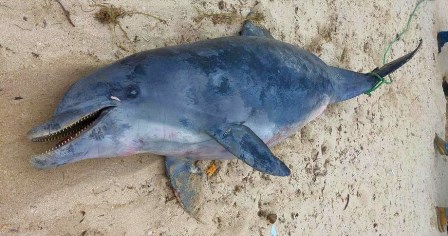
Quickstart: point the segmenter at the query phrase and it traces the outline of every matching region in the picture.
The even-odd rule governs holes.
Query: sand
[[[442,76],[437,69],[437,47],[435,36],[439,29],[448,29],[446,15],[448,4],[445,0],[429,1],[423,4],[404,38],[393,47],[390,58],[396,58],[411,50],[423,39],[422,48],[413,60],[393,75],[395,82],[380,88],[370,97],[366,95],[331,106],[318,118],[273,149],[274,153],[291,166],[292,176],[285,178],[265,176],[236,160],[224,162],[216,176],[204,179],[203,203],[198,221],[186,214],[176,201],[164,175],[163,158],[147,154],[122,158],[89,160],[45,171],[36,170],[29,163],[30,157],[45,150],[49,146],[29,142],[25,135],[29,129],[50,117],[59,100],[70,85],[96,68],[137,51],[236,34],[249,11],[255,4],[254,0],[194,1],[169,0],[145,1],[116,0],[108,2],[128,13],[118,20],[126,35],[120,29],[119,24],[102,24],[93,17],[99,9],[84,1],[59,0],[70,14],[72,26],[58,3],[50,0],[27,1],[1,0],[0,5],[0,188],[0,235],[270,235],[272,225],[264,215],[272,213],[278,216],[275,226],[279,235],[438,235],[434,206],[448,204],[448,186],[447,158],[436,154],[432,143],[435,132],[444,137],[445,119],[445,100],[441,86]],[[329,64],[357,71],[367,72],[381,64],[382,54],[388,43],[404,26],[417,1],[399,0],[335,0],[295,1],[265,0],[258,7],[265,17],[261,22],[276,38],[310,50]],[[161,17],[164,22],[135,12],[151,14]]]

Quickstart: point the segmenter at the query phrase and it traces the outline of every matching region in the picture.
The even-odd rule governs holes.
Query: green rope
[[[383,55],[383,64],[384,66],[387,62],[386,58],[391,49],[393,45],[394,44],[399,41],[402,37],[408,30],[417,10],[421,4],[428,0],[420,0],[416,5],[409,17],[405,28],[398,34],[396,36],[389,44],[385,51]],[[378,78],[378,82],[370,89],[366,92],[364,93],[370,96],[372,92],[379,88],[381,85],[386,84],[390,84],[394,81],[389,77],[388,76],[389,80],[387,80],[379,75],[375,73],[368,73],[368,75],[373,75]]]
[[[377,74],[373,72],[371,72],[367,74],[370,75],[372,75],[379,79],[378,80],[378,81],[372,88],[364,93],[370,96],[371,96],[371,93],[377,89],[383,84],[389,84],[393,82],[394,81],[390,80],[389,81]]]

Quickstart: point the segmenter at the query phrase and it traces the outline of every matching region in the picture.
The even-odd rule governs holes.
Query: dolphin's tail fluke
[[[334,103],[346,100],[355,97],[364,93],[370,93],[373,88],[377,88],[380,79],[392,73],[408,62],[416,53],[420,47],[422,43],[421,39],[420,42],[416,49],[409,53],[393,61],[388,63],[381,67],[375,69],[369,73],[361,73],[343,69],[339,68],[333,67],[332,79],[333,85],[333,96],[332,103]]]
[[[372,71],[371,74],[375,74],[384,77],[392,73],[399,68],[408,62],[414,56],[421,46],[422,42],[422,40],[420,40],[419,44],[416,49],[415,49],[411,52],[395,60],[384,65],[380,68],[377,68]]]

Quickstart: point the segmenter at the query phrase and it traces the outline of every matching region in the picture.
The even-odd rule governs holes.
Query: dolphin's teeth
[[[103,109],[97,111],[82,117],[78,120],[64,127],[59,130],[47,135],[41,136],[43,137],[34,138],[33,141],[41,142],[55,140],[62,140],[50,149],[46,150],[45,154],[55,151],[67,144],[76,138],[91,127],[98,118],[101,113]]]

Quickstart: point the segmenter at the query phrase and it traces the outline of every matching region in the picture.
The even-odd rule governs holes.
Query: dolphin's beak
[[[74,155],[73,150],[69,150],[73,141],[90,129],[110,110],[115,106],[112,104],[104,104],[100,106],[94,106],[84,107],[81,109],[73,109],[57,114],[50,120],[30,130],[27,135],[30,140],[34,142],[43,142],[55,140],[58,140],[57,144],[45,153],[35,156],[30,160],[34,167],[42,169],[59,166],[74,161],[73,159]],[[78,153],[77,155],[83,155]]]

